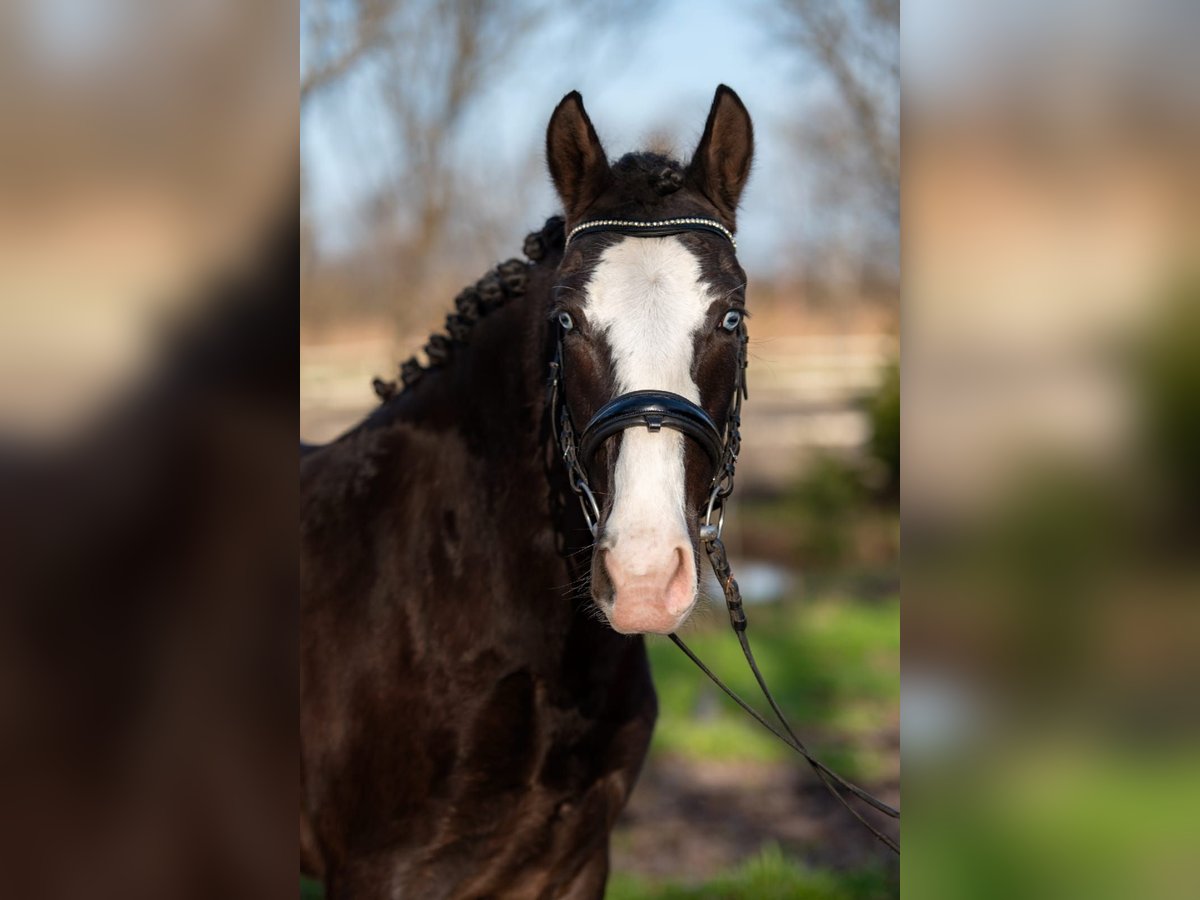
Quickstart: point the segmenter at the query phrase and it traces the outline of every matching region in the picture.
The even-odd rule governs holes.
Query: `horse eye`
[[[573,320],[569,313],[565,311],[561,311],[558,316],[558,321],[564,331],[571,331],[574,326]]]
[[[742,317],[741,313],[736,310],[729,310],[726,314],[721,324],[722,328],[729,332],[734,332],[740,324]]]

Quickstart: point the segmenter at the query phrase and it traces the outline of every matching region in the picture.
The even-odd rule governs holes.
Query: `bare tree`
[[[894,214],[898,218],[900,171],[899,126],[899,44],[900,0],[772,0],[770,7],[775,19],[778,39],[796,47],[829,77],[840,97],[846,113],[870,164],[870,175]]]
[[[516,3],[499,0],[444,0],[430,4],[413,4],[406,27],[409,37],[402,52],[389,54],[383,66],[382,89],[397,152],[394,182],[384,187],[392,201],[403,206],[396,211],[405,221],[409,278],[420,278],[445,235],[448,219],[458,203],[463,182],[458,176],[453,141],[467,110],[491,74],[499,70],[524,44],[554,8],[549,0]]]
[[[371,124],[375,138],[370,149],[380,179],[363,202],[361,218],[365,233],[358,249],[360,290],[375,297],[380,308],[398,293],[419,294],[433,266],[434,250],[443,243],[448,221],[461,191],[452,144],[462,119],[490,75],[521,47],[554,7],[547,0],[304,0],[304,50],[302,54],[301,99],[307,111],[319,99],[339,103],[348,95],[334,92],[354,75],[358,102],[378,111]]]
[[[475,172],[464,161],[463,126],[477,98],[495,76],[521,54],[530,52],[550,21],[567,22],[590,37],[629,23],[654,8],[654,3],[635,0],[594,0],[571,7],[549,0],[303,0],[302,100],[306,114],[335,112],[344,101],[373,111],[336,140],[367,142],[373,176],[358,216],[363,230],[357,241],[358,271],[366,292],[379,299],[366,305],[397,310],[396,295],[420,296],[439,271],[443,249],[452,245],[461,257],[466,200],[491,173]],[[420,319],[421,310],[409,308],[408,315]],[[460,240],[446,240],[452,231]]]
[[[300,80],[300,97],[302,106],[322,89],[340,80],[372,52],[387,45],[389,38],[388,19],[401,0],[305,0],[301,5],[302,68]]]

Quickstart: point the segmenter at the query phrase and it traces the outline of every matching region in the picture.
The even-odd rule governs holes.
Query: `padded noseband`
[[[597,411],[585,427],[580,438],[580,462],[589,470],[596,453],[608,438],[631,427],[645,426],[650,432],[657,432],[666,427],[680,432],[696,441],[706,453],[715,469],[722,459],[723,439],[713,420],[702,408],[678,394],[663,391],[641,390],[620,395]]]

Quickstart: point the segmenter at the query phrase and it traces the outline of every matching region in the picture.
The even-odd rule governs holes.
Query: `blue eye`
[[[569,313],[565,311],[563,311],[558,314],[558,322],[564,331],[571,331],[574,326],[573,320]]]
[[[722,321],[721,327],[727,331],[732,333],[737,329],[742,319],[742,314],[736,310],[729,310]]]

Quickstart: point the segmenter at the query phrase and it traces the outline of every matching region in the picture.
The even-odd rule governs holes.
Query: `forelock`
[[[653,203],[677,191],[684,184],[685,168],[678,160],[657,152],[626,153],[612,168],[616,191],[635,203]]]

